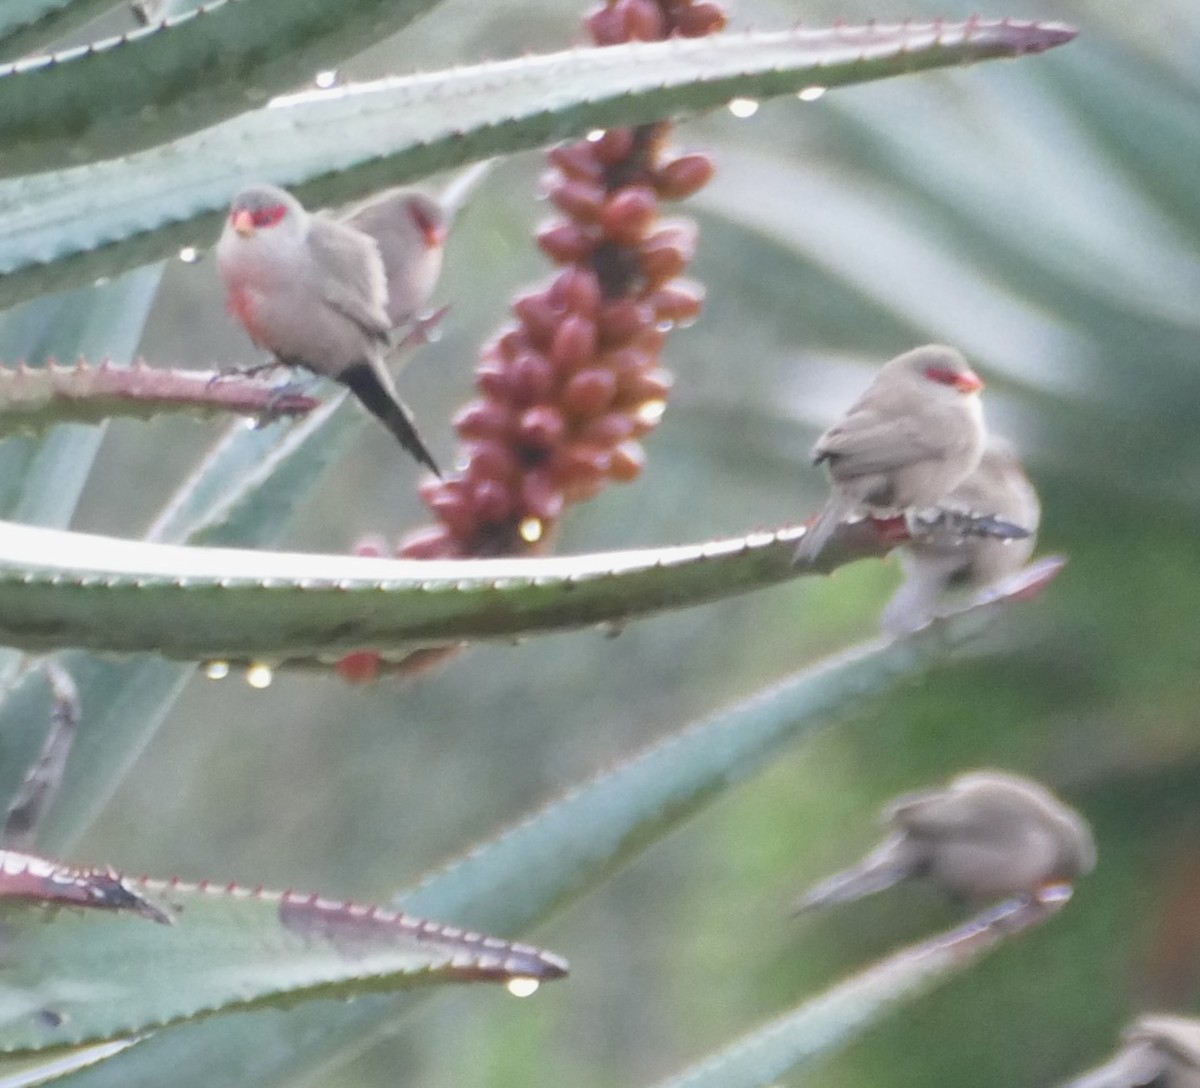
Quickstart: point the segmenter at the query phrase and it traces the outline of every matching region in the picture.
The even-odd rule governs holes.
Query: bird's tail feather
[[[416,460],[429,468],[440,478],[442,474],[431,454],[418,433],[411,413],[402,402],[379,365],[363,361],[342,371],[338,378],[389,431]]]
[[[857,497],[840,488],[834,490],[827,502],[812,524],[808,526],[795,551],[793,563],[797,565],[814,562],[840,523],[853,512],[859,504]]]
[[[890,841],[859,863],[820,882],[807,891],[794,905],[794,913],[801,913],[816,908],[847,902],[880,892],[897,884],[913,875],[913,868]]]

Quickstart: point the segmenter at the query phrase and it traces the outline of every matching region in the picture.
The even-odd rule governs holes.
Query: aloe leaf
[[[308,396],[279,396],[275,386],[260,380],[213,381],[216,375],[200,371],[153,369],[139,362],[131,366],[117,366],[108,361],[92,367],[81,362],[74,366],[0,367],[0,437],[19,431],[36,431],[57,423],[97,424],[114,417],[148,420],[168,412],[185,412],[201,419],[222,412],[270,419],[277,415],[304,414],[318,405]]]
[[[793,566],[793,552],[803,529],[789,529],[704,544],[560,558],[433,561],[181,547],[8,525],[0,536],[0,641],[29,650],[73,647],[114,652],[156,652],[168,657],[283,660],[292,657],[335,656],[360,647],[401,654],[413,647],[577,629],[712,601],[888,551],[895,544],[868,519],[843,525],[814,566]]]
[[[6,0],[0,8],[0,58],[18,58],[30,53],[43,50],[46,44],[70,33],[116,5],[114,0]]]
[[[71,359],[82,353],[99,356],[107,353],[119,360],[132,359],[162,275],[160,266],[149,266],[104,285],[37,300],[0,316],[0,352],[7,358],[21,358],[37,364],[56,357]],[[58,426],[39,440],[20,435],[0,443],[0,510],[10,519],[60,529],[70,522],[104,434],[104,426]],[[0,712],[0,733],[7,747],[3,779],[14,789],[38,749],[38,735],[29,722],[46,722],[47,712],[32,718],[11,718]],[[0,689],[27,682],[40,698],[45,694],[43,681],[36,675],[17,680],[20,654],[0,650]]]
[[[51,1054],[15,1055],[0,1056],[0,1088],[32,1088],[62,1078],[122,1053],[141,1040],[135,1038],[127,1038],[58,1051]]]
[[[0,142],[5,145],[3,173],[14,174],[53,169],[65,161],[77,162],[126,154],[197,130],[264,103],[273,93],[308,82],[316,71],[330,67],[390,35],[435,6],[439,0],[342,0],[334,5],[322,0],[218,0],[160,23],[80,47],[0,66]]]
[[[400,78],[327,93],[312,93],[277,108],[256,111],[168,145],[122,159],[0,183],[0,306],[58,285],[82,282],[207,240],[240,181],[248,175],[295,187],[308,202],[341,202],[380,187],[499,154],[534,147],[596,129],[638,123],[719,106],[738,96],[765,98],[794,93],[810,85],[837,86],[884,78],[903,73],[1037,51],[1069,41],[1076,32],[1059,24],[963,23],[715,35],[701,39],[629,44],[488,63],[443,73]]]
[[[59,796],[38,828],[36,840],[42,849],[55,854],[65,853],[97,816],[166,717],[193,672],[191,667],[154,656],[123,663],[104,661],[87,654],[70,653],[62,660],[80,687],[89,723],[79,736]],[[276,464],[285,452],[301,446],[306,452],[303,470],[291,464],[284,474],[298,487],[313,478],[339,444],[340,428],[332,433],[320,423],[338,410],[336,397],[301,422],[284,420],[255,431],[235,423],[150,530],[154,540],[187,540],[202,532],[210,539],[221,543],[235,535],[238,544],[268,544],[286,529],[296,496],[284,496],[258,486],[262,466]],[[28,730],[27,722],[46,719],[44,685],[34,676],[26,677],[0,711],[0,730]],[[348,428],[360,422],[350,410]],[[346,408],[335,419],[346,419]]]
[[[250,1005],[289,1006],[304,998],[341,998],[432,983],[558,979],[568,972],[564,960],[537,949],[380,909],[294,893],[122,878],[108,870],[75,870],[35,856],[4,852],[0,917],[13,942],[0,969],[0,1050],[36,1050],[141,1033],[174,1022]],[[8,888],[20,881],[19,899]],[[39,887],[47,898],[34,898]]]
[[[0,316],[0,357],[42,365],[57,359],[72,360],[80,355],[109,356],[119,361],[132,360],[161,277],[161,267],[150,267],[130,273],[111,283],[38,300]],[[69,522],[104,431],[93,427],[66,427],[48,436],[40,443],[22,437],[0,446],[0,486],[8,497],[0,507],[10,519],[63,528]],[[29,374],[28,382],[48,381]]]
[[[872,698],[966,642],[1010,600],[1021,600],[1029,584],[1020,578],[998,591],[994,598],[900,641],[874,640],[774,684],[747,701],[685,729],[619,767],[582,785],[430,877],[397,900],[402,909],[454,919],[457,924],[517,933],[577,897],[734,786],[754,774],[787,745],[851,713],[861,700]],[[129,1054],[69,1080],[77,1088],[121,1088],[154,1076],[155,1069],[172,1068],[176,1085],[218,1088],[290,1084],[342,1050],[353,1050],[409,1006],[402,999],[367,998],[343,1008],[296,1009],[284,1021],[249,1013],[205,1024],[189,1024],[151,1038]]]
[[[964,925],[894,954],[708,1058],[696,1066],[659,1083],[656,1088],[767,1088],[781,1077],[804,1068],[846,1044],[900,1004],[917,997],[978,961],[1006,938],[1038,925],[1057,913],[1066,899],[1037,901],[1012,900]]]

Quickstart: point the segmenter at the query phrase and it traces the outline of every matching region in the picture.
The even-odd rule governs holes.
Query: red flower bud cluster
[[[407,537],[397,551],[410,559],[533,554],[546,550],[566,505],[596,496],[610,481],[627,482],[639,477],[646,460],[640,440],[659,424],[673,380],[660,361],[668,331],[698,317],[703,298],[699,285],[680,279],[696,252],[696,229],[690,221],[661,219],[660,204],[689,197],[712,178],[714,165],[706,154],[671,155],[666,148],[672,125],[662,122],[610,130],[550,150],[544,190],[558,214],[537,231],[538,248],[560,269],[547,284],[513,302],[514,320],[483,348],[476,372],[477,396],[454,419],[465,452],[463,471],[423,484],[420,492],[439,523]],[[587,16],[587,27],[596,44],[706,35],[724,27],[724,12],[707,0],[611,0]]]

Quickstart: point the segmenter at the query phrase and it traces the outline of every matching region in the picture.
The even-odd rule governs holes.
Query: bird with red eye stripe
[[[795,563],[813,563],[838,525],[856,512],[886,515],[919,511],[936,505],[978,466],[985,444],[985,428],[979,394],[984,385],[958,350],[942,345],[924,345],[888,361],[849,412],[819,438],[813,449],[814,464],[826,464],[832,486],[830,499],[806,530],[795,552]]]
[[[271,185],[256,185],[235,196],[217,247],[218,268],[227,292],[229,307],[256,343],[285,365],[301,367],[343,383],[416,460],[440,475],[437,465],[416,429],[413,417],[398,395],[384,359],[394,329],[412,320],[431,295],[440,270],[447,225],[437,202],[411,190],[392,190],[353,210],[345,220],[308,212],[292,195]]]

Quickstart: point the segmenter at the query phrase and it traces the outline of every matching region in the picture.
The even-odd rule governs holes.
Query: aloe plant
[[[336,900],[399,903],[439,924],[532,939],[569,955],[574,976],[526,1003],[489,991],[390,996],[413,963],[350,970],[335,983],[279,961],[258,992],[212,996],[199,963],[181,957],[129,1004],[101,1008],[109,1027],[9,1036],[13,1084],[26,1064],[79,1083],[372,1083],[372,1078],[453,1084],[656,1082],[877,958],[888,992],[832,1032],[801,1014],[785,1048],[798,1054],[892,1014],[811,1078],[818,1083],[963,1083],[1046,1083],[1101,1056],[1139,991],[1160,1007],[1188,1000],[1167,943],[1188,908],[1186,869],[1148,866],[1147,842],[1182,866],[1188,850],[1168,829],[1194,812],[1191,645],[1195,242],[1193,75],[1179,61],[1193,32],[1185,10],[1173,38],[1142,35],[1099,5],[1071,47],[1000,70],[928,71],[1063,44],[1073,32],[1053,23],[965,21],[789,30],[797,12],[760,0],[732,13],[760,29],[578,49],[577,13],[546,5],[459,12],[431,5],[224,3],[74,54],[54,40],[98,5],[26,4],[0,23],[0,57],[59,49],[58,59],[0,67],[5,149],[0,197],[0,402],[1,449],[0,642],[0,788],[15,798],[41,743],[50,694],[19,651],[52,652],[80,686],[83,721],[62,781],[29,849],[74,873],[143,870],[188,881],[314,888]],[[335,203],[493,155],[504,158],[455,228],[444,286],[445,334],[410,365],[405,387],[433,435],[470,392],[470,356],[519,282],[543,273],[530,240],[535,182],[519,151],[682,116],[676,141],[712,156],[717,174],[693,199],[707,309],[695,329],[675,329],[663,350],[676,388],[635,483],[563,513],[552,558],[402,560],[345,556],[365,533],[405,531],[424,520],[409,469],[349,404],[292,404],[304,417],[210,432],[188,413],[261,410],[266,389],[207,381],[213,367],[254,360],[219,308],[207,248],[226,200],[249,176],[291,186],[310,204]],[[1044,495],[1048,544],[1073,560],[1036,608],[975,612],[899,644],[867,643],[631,759],[629,753],[870,630],[894,573],[875,560],[791,584],[792,524],[820,500],[820,478],[802,467],[812,436],[882,358],[929,338],[958,343],[987,377],[991,424],[1016,438]],[[789,923],[783,906],[884,796],[981,762],[1028,770],[1063,784],[1098,825],[1102,866],[1061,917],[929,995],[883,957],[945,918],[916,898],[815,923]],[[6,927],[37,935],[19,969],[48,993],[88,962],[94,982],[183,936],[203,960],[270,930],[258,899],[203,900],[217,943],[136,916],[0,899]],[[344,652],[511,639],[569,629],[525,644],[480,646],[415,681],[348,687],[329,668]],[[847,532],[824,569],[885,552],[888,542],[863,525]],[[621,765],[494,838],[485,832],[616,761]],[[303,91],[319,67],[365,82],[361,90]],[[720,803],[616,877],[615,867],[721,797]],[[814,7],[804,17],[865,21],[888,12]],[[483,838],[462,862],[419,881],[421,872]],[[358,62],[350,54],[428,14]],[[604,881],[569,917],[544,916]]]

